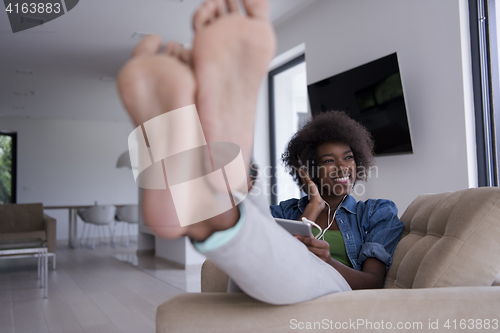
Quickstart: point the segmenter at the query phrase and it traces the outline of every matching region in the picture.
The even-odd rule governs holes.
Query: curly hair
[[[315,175],[315,172],[311,173],[313,167],[319,163],[316,150],[319,145],[329,142],[341,142],[347,144],[352,150],[356,164],[358,173],[357,180],[367,181],[367,171],[375,165],[373,155],[374,143],[369,132],[365,127],[348,116],[345,112],[339,111],[324,112],[316,116],[302,127],[292,138],[289,142],[285,151],[281,157],[287,171],[291,175],[298,186],[303,187],[298,171],[301,166],[305,166],[309,175]],[[316,177],[310,177],[314,182],[318,181]]]

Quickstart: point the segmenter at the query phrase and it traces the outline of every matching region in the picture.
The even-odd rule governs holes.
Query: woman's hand
[[[299,170],[299,174],[302,180],[302,181],[306,188],[309,200],[309,204],[313,205],[320,213],[325,207],[325,203],[319,192],[318,188],[315,183],[311,180],[307,174],[304,169],[300,168]]]
[[[331,259],[330,250],[329,244],[325,241],[324,240],[320,240],[310,237],[299,236],[295,236],[296,238],[306,245],[309,250],[325,262],[330,263]]]

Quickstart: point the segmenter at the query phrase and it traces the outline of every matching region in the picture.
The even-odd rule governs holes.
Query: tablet
[[[305,224],[299,221],[285,219],[275,218],[275,220],[279,225],[285,229],[291,234],[295,236],[296,235],[302,236],[313,237],[311,229],[311,227],[309,224]]]

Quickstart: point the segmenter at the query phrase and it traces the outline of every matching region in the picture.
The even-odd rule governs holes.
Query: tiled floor
[[[43,299],[43,289],[38,288],[36,259],[0,260],[0,333],[9,332],[18,333],[59,332],[63,333],[82,332],[127,332],[155,332],[155,314],[157,306],[174,296],[185,291],[194,292],[199,291],[200,280],[200,267],[183,270],[171,266],[161,260],[151,258],[135,257],[135,246],[113,248],[101,245],[92,250],[85,248],[69,249],[65,243],[59,243],[57,253],[57,271],[49,270],[49,284],[48,299]]]
[[[129,253],[125,254],[117,254],[112,257],[118,260],[132,265],[143,272],[167,283],[176,288],[186,292],[201,292],[201,265],[193,266],[186,269],[180,269],[177,267],[170,264],[164,260],[149,256],[143,256],[139,257],[134,254],[136,253]]]

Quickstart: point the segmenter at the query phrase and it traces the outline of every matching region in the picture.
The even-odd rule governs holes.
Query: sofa
[[[271,332],[340,330],[345,331],[380,331],[393,330],[401,332],[452,331],[500,331],[500,188],[475,188],[455,192],[420,195],[413,201],[400,218],[404,225],[402,237],[395,250],[392,264],[387,274],[384,288],[375,290],[360,290],[331,294],[298,304],[277,306],[259,302],[244,294],[226,294],[228,276],[207,260],[202,269],[202,293],[181,294],[158,306],[156,318],[156,329],[157,333],[170,332]]]
[[[56,259],[56,220],[44,214],[43,209],[43,205],[39,203],[33,204],[8,204],[0,205],[0,242],[21,242],[33,240],[42,240],[46,242],[48,255],[52,258],[53,269],[55,269]]]

